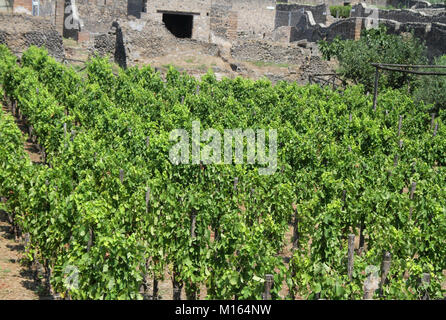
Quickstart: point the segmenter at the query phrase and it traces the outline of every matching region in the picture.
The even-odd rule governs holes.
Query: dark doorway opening
[[[180,38],[192,38],[193,20],[193,15],[177,14],[163,13],[163,21],[166,27],[175,37]]]

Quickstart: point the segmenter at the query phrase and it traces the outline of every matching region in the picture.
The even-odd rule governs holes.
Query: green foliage
[[[419,76],[415,85],[416,88],[413,94],[415,100],[419,102],[423,101],[424,103],[434,105],[431,111],[438,114],[439,110],[446,110],[446,76]],[[437,58],[435,62],[436,65],[446,66],[446,54],[444,56]],[[437,69],[427,69],[423,71],[446,73],[446,68],[439,68]]]
[[[329,7],[330,13],[333,17],[346,18],[350,17],[351,9],[352,9],[351,5],[343,6],[345,5],[334,5]]]
[[[340,66],[338,72],[345,77],[352,80],[356,83],[363,84],[367,91],[372,91],[374,85],[375,69],[370,63],[409,64],[421,64],[426,63],[426,59],[424,55],[426,47],[414,36],[403,36],[387,34],[386,27],[381,25],[378,29],[363,30],[361,37],[358,41],[351,40],[347,40],[341,45],[338,40],[334,41],[332,45],[323,41],[319,43],[325,58],[337,57]],[[395,88],[400,88],[406,85],[410,81],[414,79],[413,75],[394,72],[381,71],[380,83],[380,88],[388,87]]]
[[[446,118],[443,110],[438,115],[439,130],[434,138],[427,107],[419,106],[401,91],[386,89],[380,95],[376,112],[372,112],[372,96],[365,96],[363,86],[352,86],[342,93],[317,87],[281,82],[273,87],[268,80],[255,81],[239,78],[217,80],[211,72],[199,80],[170,68],[165,80],[150,67],[122,69],[116,76],[107,60],[95,58],[88,64],[85,81],[65,66],[58,64],[41,49],[32,48],[23,54],[22,66],[18,66],[7,50],[0,51],[0,76],[2,87],[33,127],[40,144],[45,146],[51,166],[31,165],[26,157],[20,132],[11,117],[0,112],[0,194],[4,199],[4,206],[22,231],[30,234],[28,259],[37,259],[51,270],[51,282],[55,290],[74,299],[142,299],[139,289],[146,275],[162,279],[167,269],[171,279],[184,286],[190,298],[204,285],[209,299],[261,299],[264,287],[262,280],[268,272],[274,275],[273,298],[279,300],[280,285],[285,279],[289,288],[307,298],[360,299],[367,266],[381,264],[383,251],[391,251],[392,263],[382,299],[419,299],[426,289],[432,298],[441,298],[444,293],[441,287],[445,267],[446,199],[444,184],[446,177]],[[170,147],[169,132],[177,128],[190,129],[192,122],[199,119],[203,128],[214,128],[221,132],[226,128],[272,128],[278,131],[278,172],[269,176],[259,175],[257,167],[246,164],[172,165],[168,157]],[[346,278],[347,236],[362,224],[367,241],[367,252],[356,256],[352,282]],[[279,254],[290,239],[286,236],[295,211],[298,218],[299,242],[288,267]],[[70,287],[66,281],[68,266],[78,269],[78,287]],[[421,273],[431,273],[430,287],[421,288],[417,282]],[[415,181],[417,185],[414,199],[402,191]],[[195,237],[190,236],[193,215],[195,219]],[[400,115],[404,118],[399,136],[397,127]],[[411,276],[407,281],[401,277],[406,270]],[[234,189],[235,176],[239,182]]]
[[[318,41],[319,50],[321,51],[323,58],[327,60],[331,60],[332,57],[336,57],[342,52],[343,52],[346,42],[342,40],[341,39],[339,35],[338,35],[330,42],[329,42],[322,40]]]

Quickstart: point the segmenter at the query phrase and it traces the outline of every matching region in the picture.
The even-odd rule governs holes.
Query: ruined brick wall
[[[231,49],[231,56],[237,60],[248,61],[261,61],[279,64],[287,64],[298,65],[302,64],[307,54],[304,54],[304,50],[296,43],[281,44],[262,40],[248,40],[246,41],[237,41]]]
[[[20,13],[32,15],[32,0],[14,0],[13,5],[13,12],[16,13]]]
[[[267,33],[274,30],[275,10],[275,0],[232,0],[232,11],[237,12],[238,16],[237,35],[242,38],[257,39],[263,39]]]
[[[297,4],[277,4],[276,10],[275,23],[275,27],[286,26],[295,26],[303,15],[303,11],[311,11],[314,19],[316,23],[320,23],[327,24],[327,19],[330,15],[329,7],[325,4],[322,4],[314,6]]]
[[[0,13],[12,13],[13,11],[13,4],[12,0],[0,0]]]
[[[108,32],[112,23],[118,19],[127,17],[128,4],[126,0],[75,0],[79,16],[82,21],[81,26],[81,30],[95,34]]]
[[[163,12],[182,13],[188,13],[193,14],[193,27],[192,38],[198,40],[205,41],[209,41],[210,33],[210,22],[211,0],[193,0],[181,1],[161,0],[155,1],[148,1],[147,6],[147,19],[157,22],[162,23]]]
[[[277,2],[281,2],[290,3],[305,5],[320,5],[321,3],[325,4],[329,6],[336,5],[343,5],[345,1],[346,2],[350,2],[352,4],[362,2],[379,6],[384,6],[388,5],[393,1],[402,1],[400,0],[350,0],[352,1],[344,0],[281,0]]]
[[[22,52],[32,45],[46,48],[50,55],[58,59],[62,59],[65,55],[61,36],[55,29],[48,18],[40,17],[36,17],[24,14],[0,14],[0,43],[6,44],[11,50],[15,51]]]

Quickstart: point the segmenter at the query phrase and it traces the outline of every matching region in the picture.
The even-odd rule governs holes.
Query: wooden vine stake
[[[172,280],[173,288],[173,300],[181,300],[181,292],[183,285],[183,283],[177,280],[177,271],[175,265],[174,267]]]
[[[124,177],[124,170],[122,169],[120,169],[119,174],[120,179],[121,183],[123,183]]]
[[[394,160],[394,166],[395,168],[398,164],[398,160],[399,156],[397,155],[395,155]]]
[[[196,237],[196,214],[194,211],[191,215],[191,229],[190,234],[191,232],[191,238],[194,240]]]
[[[196,300],[197,298],[198,286],[194,283],[189,281],[189,285],[186,289],[186,295],[188,300]],[[195,211],[192,211],[191,216],[191,222],[190,235],[193,242],[193,247],[196,247],[196,243],[194,243],[194,241],[196,238],[196,216],[197,216]]]
[[[366,274],[369,274],[364,282],[363,291],[364,289],[364,294],[363,299],[366,300],[373,300],[373,297],[374,293],[379,286],[379,282],[380,280],[378,276],[377,268],[375,266],[370,266],[366,268]],[[371,270],[367,270],[371,267],[373,269]]]
[[[400,115],[399,117],[398,130],[398,138],[401,134],[402,120],[403,116]]]
[[[87,246],[87,252],[89,252],[93,244],[93,231],[91,227],[89,230],[89,238]]]
[[[379,289],[380,289],[380,296],[383,296],[383,285],[384,285],[387,278],[388,273],[389,273],[391,262],[391,256],[390,252],[385,252],[383,255],[383,261],[381,267],[381,277]]]
[[[431,279],[431,277],[429,273],[423,273],[421,280],[421,283],[424,289],[424,294],[422,298],[422,300],[429,300],[429,294],[427,288],[429,287]]]
[[[438,123],[435,123],[435,126],[433,134],[434,138],[437,134],[438,128]]]
[[[412,182],[410,193],[410,200],[413,200],[416,187],[416,182]],[[412,217],[413,207],[410,207],[409,219],[410,221]]]
[[[146,147],[149,147],[150,142],[150,138],[148,135],[146,138]]]
[[[354,245],[355,235],[353,234],[349,234],[348,237],[348,275],[349,281],[352,281],[353,272],[354,262]]]
[[[64,138],[66,138],[67,134],[67,125],[65,122],[63,125],[64,134]]]
[[[265,290],[263,298],[265,300],[271,300],[272,298],[271,293],[271,289],[273,285],[273,275],[271,274],[266,274],[265,277]]]
[[[148,187],[145,195],[146,211],[146,213],[148,213],[150,200],[150,187]]]
[[[294,214],[293,229],[293,243],[292,241],[293,247],[293,251],[297,249],[299,244],[299,240],[298,223],[298,216],[297,205],[294,210]]]
[[[434,127],[435,121],[435,116],[436,114],[435,113],[431,113],[431,129],[435,128]]]
[[[380,75],[378,67],[375,67],[375,78],[374,89],[373,106],[373,111],[376,111],[377,102],[378,90],[378,84]]]

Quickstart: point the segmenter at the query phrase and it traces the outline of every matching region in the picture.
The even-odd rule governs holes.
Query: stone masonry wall
[[[322,4],[314,6],[297,4],[277,4],[276,11],[275,24],[275,28],[282,26],[295,26],[303,15],[303,11],[311,11],[315,22],[320,23],[327,24],[327,20],[330,15],[329,7],[325,4]]]
[[[209,41],[210,31],[210,22],[211,0],[192,0],[182,1],[160,0],[155,1],[148,1],[147,6],[147,19],[153,21],[162,23],[162,12],[173,12],[194,13],[193,18],[193,29],[192,38],[198,40],[205,41]]]
[[[65,55],[61,36],[51,24],[49,19],[41,17],[36,17],[25,14],[0,14],[0,43],[6,44],[12,51],[22,52],[32,45],[46,48],[50,55],[58,59],[62,59]]]
[[[108,32],[112,23],[118,19],[127,17],[127,8],[128,4],[126,0],[76,0],[75,2],[79,16],[82,21],[80,30],[89,32],[93,34],[104,33]]]

